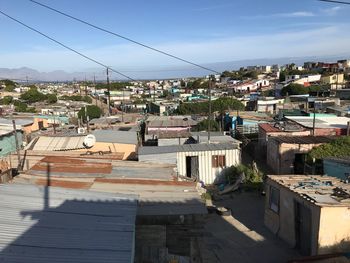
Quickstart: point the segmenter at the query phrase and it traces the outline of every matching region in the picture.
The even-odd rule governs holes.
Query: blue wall
[[[347,179],[345,174],[348,173],[346,174],[350,175],[350,164],[347,164],[340,161],[324,159],[323,161],[324,173],[330,176],[336,177],[340,179],[346,180]]]
[[[5,135],[0,137],[0,149],[1,149],[0,153],[0,157],[2,157],[6,156],[12,152],[15,152],[16,150],[15,136],[11,133],[12,134]],[[17,131],[17,133],[19,144],[20,149],[21,149],[23,140],[22,132]]]

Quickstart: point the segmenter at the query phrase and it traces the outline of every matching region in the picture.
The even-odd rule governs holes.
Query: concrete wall
[[[307,201],[299,195],[293,192],[289,189],[280,185],[272,180],[268,179],[266,183],[265,213],[264,218],[264,223],[267,228],[283,240],[291,247],[296,247],[295,219],[295,201],[299,202],[311,210],[311,254],[316,255],[318,251],[318,233],[320,226],[320,207],[312,203]],[[269,208],[270,188],[272,186],[280,190],[279,210],[278,214]]]
[[[323,254],[339,252],[346,252],[350,251],[350,211],[349,207],[322,207],[321,210],[320,224],[318,242],[319,246],[318,250],[318,254]]]
[[[267,162],[268,166],[272,169],[275,174],[294,174],[294,166],[295,154],[300,153],[307,153],[313,148],[322,144],[291,144],[283,143],[279,144],[276,140],[269,140],[267,146]]]
[[[267,132],[263,129],[260,126],[259,128],[259,144],[266,147],[269,137],[288,136],[307,136],[311,134],[311,131],[307,130],[303,131],[287,132]]]
[[[28,132],[38,131],[39,129],[39,122],[42,122],[43,123],[43,127],[46,128],[49,126],[48,121],[47,119],[38,118],[34,118],[33,120],[33,124],[30,126],[30,130]]]
[[[280,174],[280,167],[279,148],[279,144],[277,141],[273,140],[269,140],[267,143],[266,154],[266,162],[269,167],[270,167],[274,174]]]
[[[233,165],[237,165],[241,163],[241,149],[233,149],[231,150],[204,151],[194,152],[181,152],[177,153],[177,162],[178,174],[182,176],[186,176],[186,156],[198,156],[199,158],[198,163],[199,161],[199,180],[203,181],[206,184],[210,184],[214,183],[215,179],[221,172],[223,168],[216,168],[212,167],[212,155],[225,155],[226,161],[226,167],[229,167]]]

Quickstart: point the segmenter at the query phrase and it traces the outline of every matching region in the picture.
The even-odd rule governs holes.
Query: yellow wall
[[[39,130],[39,122],[42,121],[43,123],[43,127],[47,128],[49,125],[48,126],[48,121],[47,119],[35,118],[33,119],[33,123],[30,127],[30,132],[37,131]]]
[[[295,222],[295,201],[299,202],[311,210],[311,218],[312,222],[311,229],[311,255],[317,255],[318,241],[319,222],[320,214],[320,207],[306,200],[299,195],[292,191],[288,188],[284,187],[272,180],[267,179],[266,186],[265,212],[264,219],[264,224],[275,234],[282,239],[291,247],[295,247],[296,243]],[[280,190],[279,213],[273,212],[269,207],[270,185]]]
[[[322,207],[321,210],[320,225],[318,241],[319,245],[318,253],[321,254],[331,253],[338,252],[350,251],[350,207]]]
[[[338,76],[337,78],[337,74],[334,74],[330,76],[325,76],[321,78],[321,82],[325,84],[330,84],[343,83],[344,81],[344,74],[338,74]]]
[[[94,146],[92,148],[88,149],[88,151],[96,152],[103,151],[107,151],[111,150],[112,153],[124,153],[124,155],[123,160],[127,159],[131,159],[135,157],[136,155],[137,145],[129,144],[108,143],[103,142],[96,142]],[[78,151],[82,151],[86,152],[87,150],[85,149],[81,149]]]

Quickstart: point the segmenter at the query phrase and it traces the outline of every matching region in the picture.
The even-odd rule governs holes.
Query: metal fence
[[[258,124],[250,124],[248,125],[237,125],[237,131],[241,134],[254,134],[258,133]]]

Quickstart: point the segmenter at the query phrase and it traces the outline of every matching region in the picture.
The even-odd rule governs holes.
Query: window
[[[225,155],[213,155],[212,158],[212,166],[213,168],[224,167],[226,166],[226,162]]]
[[[278,189],[274,187],[271,186],[270,189],[269,204],[269,208],[274,211],[274,212],[279,213],[279,201],[280,197],[279,196],[280,194]]]

